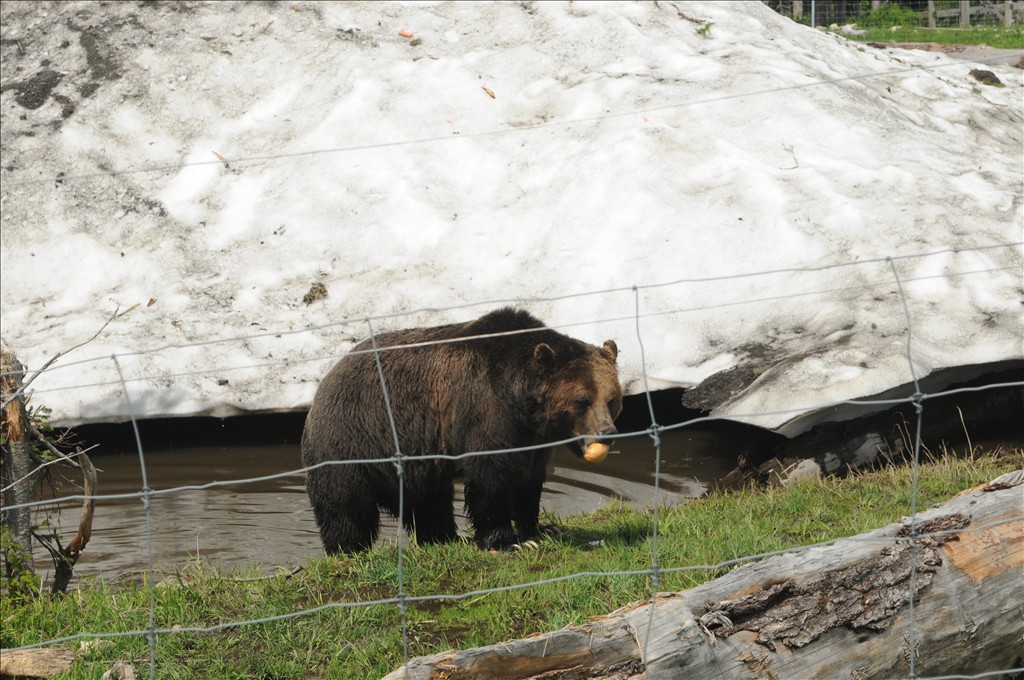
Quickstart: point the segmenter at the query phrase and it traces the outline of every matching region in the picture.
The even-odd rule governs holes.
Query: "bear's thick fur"
[[[403,525],[422,543],[451,541],[457,533],[453,510],[453,478],[464,476],[466,510],[481,549],[502,549],[537,536],[540,497],[553,442],[582,437],[567,444],[580,456],[588,443],[616,433],[613,422],[621,410],[622,392],[616,369],[617,347],[611,340],[599,348],[557,333],[524,311],[505,308],[466,323],[385,333],[363,342],[340,360],[321,382],[306,421],[301,444],[304,466],[313,466],[330,461],[357,461],[392,458],[398,448],[403,455],[404,501]],[[371,547],[379,532],[379,508],[399,515],[399,481],[395,462],[320,465],[307,472],[307,489],[326,552],[355,551]],[[458,460],[418,457],[535,447],[531,450],[464,457]],[[393,421],[380,385],[384,378]]]

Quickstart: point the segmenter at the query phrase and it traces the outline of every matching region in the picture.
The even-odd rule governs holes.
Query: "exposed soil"
[[[40,108],[45,102],[62,77],[58,72],[48,69],[44,69],[26,80],[14,82],[3,86],[2,90],[12,89],[16,92],[15,101],[22,106],[31,110]]]

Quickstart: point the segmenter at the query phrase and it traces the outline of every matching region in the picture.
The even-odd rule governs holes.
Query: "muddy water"
[[[145,463],[149,486],[153,491],[151,519],[153,568],[172,570],[196,556],[225,568],[259,563],[265,572],[278,566],[295,567],[323,553],[300,473],[272,479],[196,489],[179,488],[288,473],[301,466],[297,442],[268,445],[192,446],[169,448],[145,448]],[[655,448],[645,433],[618,440],[613,453],[600,465],[587,464],[560,447],[554,455],[542,498],[542,508],[563,517],[596,509],[616,498],[642,508],[656,502],[677,504],[696,497],[735,464],[735,455],[722,454],[732,448],[722,434],[697,430],[662,432],[660,487],[655,495]],[[78,576],[100,576],[108,580],[148,567],[150,546],[146,511],[140,498],[97,500],[92,538],[75,571]],[[143,488],[139,455],[126,447],[122,453],[92,456],[99,472],[99,495],[134,494]],[[79,501],[62,503],[58,524],[66,541],[77,526]],[[395,521],[386,515],[380,539],[394,542],[398,533]],[[455,507],[460,527],[465,527],[460,486]],[[78,492],[72,483],[60,485],[57,496]],[[37,564],[46,565],[46,558],[40,553]]]
[[[124,573],[148,569],[150,547],[154,568],[174,570],[196,556],[226,569],[258,563],[266,571],[299,566],[323,553],[300,473],[286,474],[300,468],[299,441],[305,417],[303,413],[246,416],[228,419],[198,418],[140,422],[149,488],[154,489],[150,532],[144,505],[138,497],[97,500],[92,539],[75,570],[77,575],[113,579]],[[638,507],[680,503],[698,496],[735,466],[737,454],[770,451],[785,438],[751,427],[725,421],[703,422],[660,432],[660,478],[655,490],[655,449],[644,431],[652,420],[669,429],[701,414],[682,408],[681,389],[627,397],[617,425],[621,431],[641,433],[616,440],[616,453],[597,465],[586,464],[561,447],[555,452],[542,497],[542,508],[561,517],[592,511],[618,497]],[[929,400],[924,426],[934,448],[958,433],[970,432],[975,440],[1005,441],[1012,449],[1024,446],[1020,387],[1001,390]],[[99,469],[99,495],[138,494],[144,486],[134,433],[130,424],[75,428],[82,445],[99,445],[90,455]],[[66,542],[77,527],[80,501],[62,502],[63,513],[55,519]],[[888,431],[894,422],[909,422],[911,412],[896,418],[897,408],[861,424]],[[1013,384],[1021,380],[1019,363],[977,381]],[[396,541],[396,522],[389,519],[382,530],[382,541]],[[57,496],[79,493],[72,480],[57,489]],[[275,475],[285,475],[246,483],[232,481]],[[216,483],[227,483],[203,489],[179,488]],[[42,569],[47,557],[39,552],[36,565]],[[454,509],[461,515],[462,499],[459,494]]]

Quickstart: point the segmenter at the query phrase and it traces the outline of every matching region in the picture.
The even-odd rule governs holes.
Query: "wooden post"
[[[26,504],[31,500],[32,465],[28,418],[23,396],[19,394],[22,390],[23,367],[5,341],[0,341],[0,380],[4,402],[10,400],[3,409],[3,426],[8,443],[3,449],[2,506]],[[32,571],[33,565],[31,558],[31,511],[28,507],[2,511],[2,521],[7,526],[12,542],[24,549],[28,562],[23,564],[28,571]]]
[[[960,10],[960,28],[970,28],[970,4],[969,0],[960,0],[959,4]]]
[[[1006,0],[1004,3],[1003,20],[1003,24],[1005,28],[1011,27],[1013,22],[1013,4],[1012,0]]]
[[[937,27],[936,13],[936,9],[934,0],[928,0],[927,5],[927,22],[928,28],[933,29]]]
[[[793,0],[792,5],[792,18],[798,22],[802,17],[803,11],[803,4],[802,0]]]

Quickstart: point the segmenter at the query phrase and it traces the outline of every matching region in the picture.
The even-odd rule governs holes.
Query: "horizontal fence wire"
[[[1024,240],[959,248],[948,248],[898,256],[853,260],[806,267],[795,267],[725,275],[679,279],[668,282],[602,289],[568,295],[492,299],[442,307],[424,307],[404,312],[345,319],[288,330],[266,331],[184,343],[165,343],[150,348],[114,353],[120,359],[158,354],[169,351],[223,344],[236,344],[262,338],[272,338],[312,333],[348,326],[355,327],[381,321],[394,321],[417,314],[465,310],[502,305],[524,305],[552,302],[631,291],[655,290],[669,287],[737,280],[793,273],[815,273],[849,267],[862,267],[894,261],[914,260],[941,255],[1024,247]],[[876,293],[879,288],[892,288],[895,283],[891,279],[835,288],[821,288],[772,296],[748,297],[739,300],[694,306],[683,306],[626,316],[605,317],[572,323],[563,323],[549,326],[555,330],[564,331],[587,324],[603,324],[681,314],[689,314],[798,298],[849,293],[856,299],[858,293]],[[367,349],[346,352],[180,371],[138,375],[125,378],[124,383],[207,375],[287,365],[292,366],[338,359],[345,354],[371,354],[379,350]],[[904,283],[938,280],[948,280],[977,275],[1019,271],[1019,266],[1004,266],[903,278]],[[382,352],[441,344],[533,333],[534,328],[428,342],[396,344],[378,348]],[[103,381],[83,382],[65,386],[33,389],[34,394],[121,385],[121,377]],[[76,367],[110,361],[111,354],[65,361],[41,371],[50,374]],[[34,376],[34,371],[27,369],[4,372],[0,375]],[[25,389],[3,395],[4,406],[13,398],[25,395]]]
[[[253,484],[296,477],[304,477],[309,471],[335,466],[398,464],[399,456],[350,460],[332,460],[271,474],[154,489],[146,488],[137,492],[125,493],[67,494],[60,497],[4,506],[6,510],[29,508],[34,509],[87,500],[106,501],[140,500],[207,490]],[[652,439],[659,433],[683,430],[697,425],[721,422],[741,422],[746,419],[770,415],[797,415],[813,410],[825,410],[841,406],[882,406],[886,407],[915,404],[918,394],[902,398],[876,399],[837,400],[817,403],[806,407],[732,414],[699,416],[675,423],[649,427],[642,430],[622,431],[604,436],[608,440],[628,439],[646,435]],[[472,458],[534,451],[568,444],[585,439],[580,436],[524,447],[470,451],[459,454],[423,454],[415,456],[417,461],[441,460],[446,461],[461,461]],[[1024,387],[1023,381],[990,383],[985,385],[942,390],[920,394],[920,401],[964,394]]]
[[[707,415],[664,426],[657,424],[648,387],[641,320],[649,318],[641,309],[638,292],[641,287],[635,287],[633,319],[641,346],[641,369],[651,422],[648,428],[610,435],[610,440],[645,435],[650,436],[656,457],[651,533],[651,564],[648,568],[610,572],[584,571],[526,582],[462,592],[411,596],[404,591],[401,562],[404,551],[403,530],[399,526],[397,550],[398,568],[397,592],[394,597],[357,601],[339,601],[270,617],[234,620],[209,626],[164,628],[156,625],[155,579],[149,578],[149,625],[143,629],[121,632],[90,631],[11,648],[21,650],[97,638],[145,637],[149,646],[149,678],[156,678],[156,645],[160,635],[211,633],[240,626],[262,625],[330,611],[373,606],[396,606],[401,614],[404,663],[409,664],[407,606],[412,603],[459,601],[491,594],[540,587],[579,579],[647,576],[650,582],[651,614],[658,595],[660,575],[688,572],[711,572],[779,555],[795,553],[832,545],[840,539],[882,544],[905,543],[915,550],[922,539],[953,534],[967,535],[1024,519],[1024,513],[961,529],[918,533],[915,529],[917,510],[917,471],[921,454],[920,425],[928,401],[946,396],[999,389],[1024,387],[1024,381],[996,383],[922,393],[913,366],[912,330],[905,291],[892,258],[881,259],[892,267],[893,281],[906,315],[907,331],[906,355],[915,384],[914,394],[902,398],[838,400],[791,409],[733,414],[727,417]],[[657,536],[658,486],[661,474],[657,464],[661,457],[659,434],[703,423],[769,415],[797,414],[841,405],[868,406],[915,405],[918,429],[914,437],[912,463],[914,468],[909,536],[902,537],[859,535],[779,550],[761,552],[711,564],[666,566],[659,562]],[[141,491],[135,493],[75,495],[8,506],[7,510],[56,506],[80,500],[140,500],[146,511],[147,572],[153,576],[153,511],[150,503],[155,498],[230,486],[239,486],[288,477],[301,477],[313,469],[332,465],[393,464],[400,477],[406,457],[401,452],[391,404],[387,405],[395,447],[395,456],[364,460],[331,461],[274,474],[152,490],[146,480],[145,450],[138,428],[138,417],[130,395],[129,380],[124,380],[118,354],[105,358],[115,365],[131,417],[143,478]],[[434,454],[417,456],[417,460],[463,460],[470,457],[506,454],[573,442],[574,438],[532,447],[467,452],[455,455]],[[378,347],[373,319],[344,321],[367,325],[384,393],[389,394],[379,362],[380,354],[396,347]],[[945,678],[991,677],[990,673],[971,676],[941,676]],[[910,677],[916,678],[913,653]],[[437,343],[418,343],[401,348],[424,346]],[[1002,244],[990,247],[1015,247],[1021,244]],[[912,601],[908,607],[914,631]],[[646,659],[647,635],[642,643]],[[380,318],[393,319],[403,315],[388,315]],[[763,271],[738,276],[764,275]],[[1014,668],[999,673],[1017,672]],[[315,327],[303,332],[316,332]]]
[[[1024,386],[1023,381],[924,393],[918,383],[913,361],[911,317],[904,284],[938,278],[948,279],[1016,270],[1020,267],[982,269],[911,278],[901,278],[894,263],[944,254],[1022,247],[1024,242],[1017,241],[850,261],[668,281],[549,297],[499,299],[347,319],[299,329],[268,331],[183,343],[168,343],[153,347],[69,361],[45,368],[47,374],[91,363],[112,362],[117,379],[28,391],[32,394],[119,385],[132,426],[142,473],[142,487],[138,493],[77,495],[7,506],[3,510],[43,507],[84,500],[139,500],[145,508],[149,602],[148,623],[144,629],[121,632],[91,631],[37,642],[12,649],[23,650],[97,638],[144,637],[148,643],[149,678],[156,678],[156,646],[160,636],[213,632],[245,626],[254,626],[337,610],[384,605],[397,607],[401,619],[404,667],[409,668],[409,638],[406,608],[409,603],[456,601],[497,593],[533,588],[584,578],[648,577],[652,602],[657,599],[661,574],[695,571],[715,571],[758,560],[828,546],[839,540],[909,544],[916,551],[922,539],[933,536],[979,532],[1024,519],[1022,514],[954,531],[917,532],[917,475],[921,452],[920,426],[929,400],[955,394]],[[153,498],[256,483],[286,477],[301,477],[314,468],[330,465],[391,463],[401,479],[407,456],[402,454],[390,402],[387,406],[396,455],[372,460],[334,461],[275,474],[152,490],[146,474],[146,452],[138,429],[141,417],[131,399],[131,385],[137,382],[337,359],[339,354],[167,373],[125,376],[120,361],[132,357],[159,354],[173,350],[335,329],[343,326],[366,327],[386,400],[389,391],[379,361],[383,352],[423,345],[377,346],[376,325],[421,313],[455,311],[499,304],[529,304],[632,291],[634,308],[609,319],[590,319],[586,323],[633,320],[640,345],[643,390],[648,396],[650,425],[643,430],[620,433],[609,439],[647,434],[651,441],[655,464],[650,567],[642,569],[609,572],[587,571],[458,593],[410,595],[404,591],[403,555],[406,549],[399,522],[397,550],[397,587],[395,597],[347,602],[337,601],[272,617],[233,620],[205,627],[157,627],[153,553]],[[915,407],[916,429],[913,444],[910,534],[901,538],[861,535],[743,556],[713,564],[672,566],[659,564],[658,528],[661,433],[707,422],[801,413],[840,405],[873,406],[911,404]],[[893,288],[903,308],[906,326],[906,355],[915,387],[913,395],[896,399],[843,400],[778,411],[701,417],[666,426],[657,424],[649,390],[642,321],[661,316],[689,313],[817,295],[845,293],[855,296],[881,288]],[[888,275],[880,273],[875,281],[845,288],[798,291],[783,295],[719,302],[714,304],[653,310],[642,310],[639,292],[651,289],[786,274],[823,272],[830,269],[871,266],[888,268]],[[449,135],[227,159],[234,165],[436,143],[457,143],[461,140],[589,124],[664,111],[920,71],[937,72],[959,64],[952,63],[910,67],[647,107],[583,118]],[[48,183],[97,180],[149,173],[170,173],[193,167],[225,163],[220,160],[180,163],[70,175],[55,172],[43,179],[4,181],[5,190],[16,200],[17,188]],[[416,456],[420,459],[454,460],[551,447],[549,442],[541,447],[469,452],[457,455]],[[979,674],[936,676],[933,680],[982,678],[1024,672],[1020,667]],[[909,605],[912,650],[917,647],[913,596]],[[915,678],[916,653],[910,651],[910,677]],[[24,393],[3,394],[4,404]],[[578,324],[563,324],[554,328],[561,331]],[[404,483],[400,487],[400,509],[404,501]],[[646,662],[647,636],[642,644]]]
[[[411,139],[390,141],[271,154],[225,158],[214,160],[171,163],[137,168],[129,168],[72,174],[54,172],[46,177],[26,180],[8,180],[3,184],[7,189],[46,184],[54,185],[71,181],[105,179],[130,175],[177,172],[186,168],[231,164],[235,165],[388,149],[439,143],[457,143],[462,140],[490,137],[591,124],[725,102],[752,97],[757,97],[811,88],[899,75],[918,71],[941,72],[945,69],[962,65],[953,59],[946,63],[912,66],[834,78],[813,79],[805,83],[759,89],[741,93],[723,94],[697,99],[590,116],[556,120],[473,132],[461,132],[457,135],[448,134]],[[1000,57],[989,57],[971,63],[993,64],[1003,62]]]

